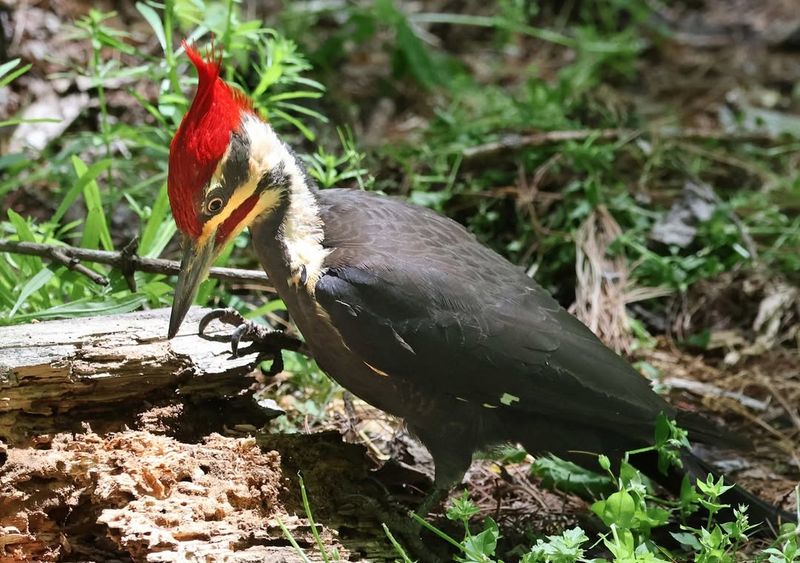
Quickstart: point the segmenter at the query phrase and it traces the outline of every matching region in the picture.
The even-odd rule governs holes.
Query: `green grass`
[[[152,29],[162,53],[152,54],[110,24],[113,15],[93,10],[75,22],[74,38],[88,41],[93,51],[85,68],[64,69],[60,76],[90,78],[99,109],[96,119],[82,122],[39,154],[12,154],[0,158],[0,197],[28,186],[46,188],[50,217],[25,226],[9,218],[0,225],[4,237],[75,244],[93,248],[118,249],[137,236],[143,256],[175,255],[174,226],[169,215],[165,189],[167,145],[187,106],[195,78],[176,45],[181,36],[204,43],[212,33],[222,46],[226,77],[242,87],[277,130],[302,149],[311,174],[322,187],[349,185],[401,194],[463,221],[480,239],[536,275],[539,281],[569,303],[575,256],[574,233],[598,205],[607,207],[624,232],[611,250],[627,257],[635,283],[684,291],[697,281],[754,264],[795,279],[800,271],[800,228],[795,213],[800,199],[800,176],[788,166],[791,147],[732,144],[626,139],[611,142],[594,138],[547,145],[494,156],[490,164],[464,162],[463,151],[514,132],[648,127],[634,109],[597,92],[599,87],[627,88],[641,71],[637,64],[661,30],[650,23],[649,12],[637,2],[620,0],[601,7],[583,6],[556,30],[532,25],[541,10],[534,4],[500,1],[494,15],[407,13],[401,4],[383,0],[372,8],[349,6],[331,26],[332,12],[287,6],[277,17],[286,36],[258,21],[242,21],[238,2],[137,2],[140,16]],[[351,47],[382,50],[392,65],[381,79],[388,97],[420,96],[429,115],[413,142],[383,143],[364,151],[346,123],[335,123],[325,115],[353,107],[349,99],[324,97],[327,83],[339,91],[338,74]],[[0,324],[22,322],[38,316],[72,315],[91,302],[116,302],[123,308],[166,305],[169,301],[162,276],[137,274],[140,290],[131,296],[112,272],[110,288],[97,288],[61,271],[23,287],[15,280],[34,278],[46,265],[10,256],[3,259],[0,300],[13,305],[0,312]],[[415,30],[422,22],[490,32],[488,44],[499,51],[526,40],[573,52],[571,61],[545,77],[536,66],[520,67],[510,82],[502,63],[479,79],[466,64],[463,52],[430,46]],[[720,164],[722,157],[739,161],[752,170],[737,187],[719,187],[720,207],[688,248],[656,246],[647,238],[654,223],[667,211],[666,203],[647,201],[654,189],[674,196],[685,181],[726,181],[739,172]],[[130,87],[129,93],[138,104],[129,121],[107,102],[108,83],[122,79],[146,80],[159,86],[157,98],[147,98]],[[493,190],[518,184],[520,169],[528,179],[537,170],[545,170],[539,189],[553,195],[554,203],[519,205],[519,196]],[[197,301],[257,311],[260,305],[207,281]],[[0,67],[0,81],[10,83],[29,69],[16,59]],[[229,264],[256,267],[250,255],[237,251],[223,258]],[[751,256],[746,236],[755,241],[758,257]],[[121,225],[113,225],[112,210],[123,216]],[[245,234],[235,247],[247,247]]]

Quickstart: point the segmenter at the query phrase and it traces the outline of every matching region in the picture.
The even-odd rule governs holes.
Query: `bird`
[[[205,56],[184,41],[183,48],[199,74],[196,95],[169,145],[168,194],[174,218],[183,236],[183,252],[167,335],[174,338],[210,267],[224,246],[248,227],[255,253],[320,368],[350,392],[381,410],[400,418],[429,451],[435,464],[434,487],[418,512],[425,513],[465,476],[475,451],[503,443],[518,443],[533,455],[550,453],[586,467],[596,468],[599,453],[618,463],[628,451],[652,446],[658,418],[676,419],[692,441],[716,444],[731,436],[705,418],[678,410],[653,390],[649,381],[570,313],[521,269],[484,245],[458,222],[400,199],[358,189],[318,189],[295,150],[283,142],[246,95],[220,77],[221,57],[210,50]],[[683,476],[704,477],[711,468],[687,446],[680,452],[683,465],[660,476],[651,459],[639,462],[650,475],[678,490]],[[750,518],[774,524],[790,516],[742,488],[733,487],[722,500],[750,505]],[[265,330],[263,341],[284,335]]]

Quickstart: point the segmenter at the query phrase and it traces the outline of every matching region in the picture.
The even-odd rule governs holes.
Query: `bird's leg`
[[[257,361],[272,359],[272,364],[265,375],[272,376],[283,370],[283,358],[282,354],[283,350],[302,351],[304,345],[302,341],[281,331],[272,329],[247,320],[237,311],[231,308],[212,310],[199,321],[198,333],[201,337],[209,340],[222,341],[230,340],[232,355],[238,357],[254,353],[258,354]],[[209,335],[204,333],[207,327],[214,319],[237,328],[228,336]],[[249,346],[240,349],[241,341],[251,342]]]
[[[433,490],[426,496],[414,512],[418,517],[425,519],[433,509],[446,499],[449,493],[449,488],[434,486]]]

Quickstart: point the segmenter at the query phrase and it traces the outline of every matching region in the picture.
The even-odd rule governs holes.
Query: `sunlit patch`
[[[389,374],[373,366],[365,361],[363,363],[368,367],[374,372],[379,375],[385,377],[389,377]]]
[[[500,399],[501,404],[508,406],[510,406],[514,403],[520,401],[519,397],[513,395],[508,393],[504,393]]]

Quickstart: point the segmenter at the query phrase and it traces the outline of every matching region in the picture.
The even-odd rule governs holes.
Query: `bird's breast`
[[[405,412],[399,412],[397,401],[386,401],[410,390],[404,389],[401,381],[367,363],[357,354],[347,346],[328,314],[315,298],[313,288],[308,285],[309,280],[295,279],[293,268],[288,260],[286,245],[280,236],[265,230],[263,226],[253,226],[252,231],[253,244],[258,258],[280,298],[284,303],[291,318],[298,327],[320,368],[344,387],[366,401],[385,411],[403,417]]]

